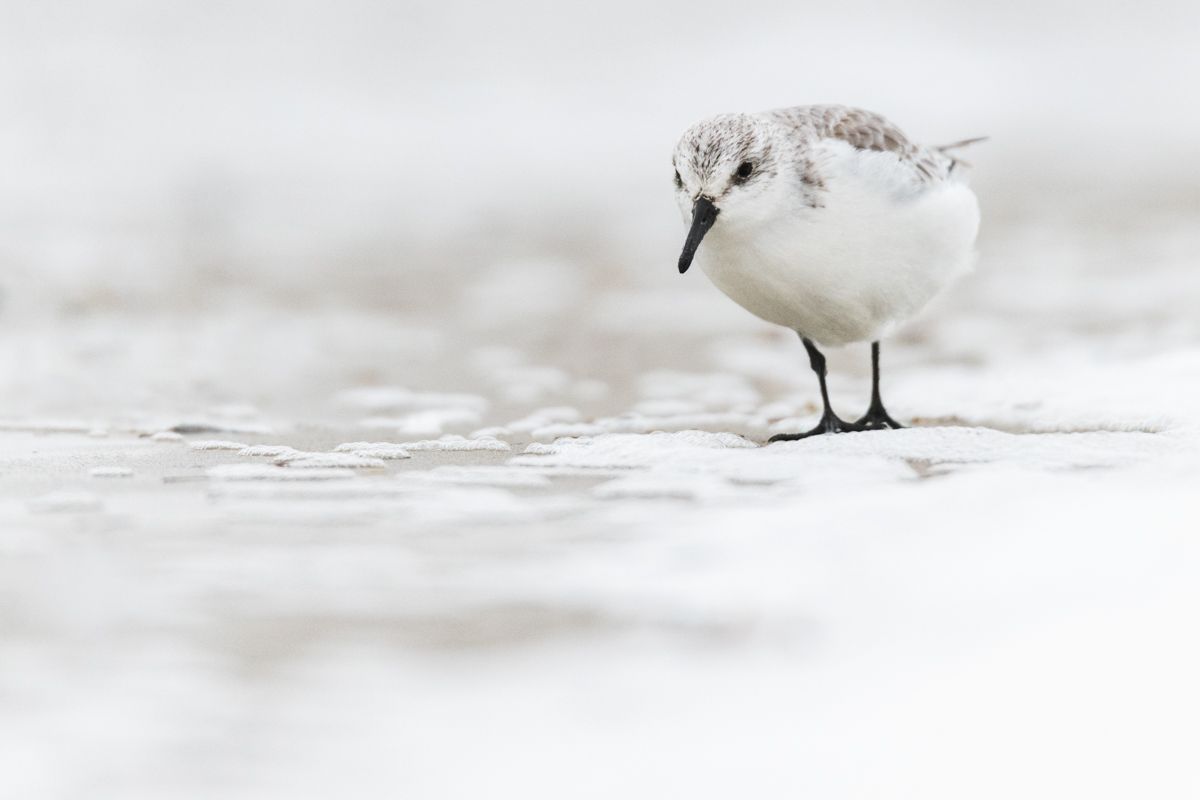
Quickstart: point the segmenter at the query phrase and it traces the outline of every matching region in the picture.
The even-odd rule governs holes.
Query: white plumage
[[[863,149],[809,123],[770,113],[746,116],[753,123],[739,126],[731,114],[702,122],[687,131],[677,147],[675,162],[684,186],[676,193],[685,222],[691,224],[694,201],[702,194],[712,197],[721,213],[695,256],[698,264],[722,292],[761,318],[792,329],[821,344],[835,345],[880,339],[915,314],[954,279],[970,269],[979,218],[977,202],[952,158],[933,149],[915,148],[915,152],[931,159],[939,171],[927,178],[905,150]],[[775,165],[769,175],[761,162],[754,165],[769,185],[754,187],[754,174],[742,185],[728,181],[739,165],[765,150]],[[871,124],[887,125],[881,118],[861,112]],[[728,152],[705,153],[705,144]],[[746,133],[765,142],[744,141]]]

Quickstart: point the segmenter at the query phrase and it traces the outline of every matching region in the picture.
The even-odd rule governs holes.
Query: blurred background
[[[1200,103],[1200,3],[1047,0],[864,2],[512,2],[0,0],[0,762],[0,795],[16,797],[480,797],[520,786],[524,797],[796,796],[832,797],[1195,796],[1195,734],[1196,596],[1194,409],[1200,398]],[[755,462],[696,445],[669,463],[635,446],[608,457],[544,452],[561,471],[521,472],[506,460],[578,423],[629,432],[696,428],[763,439],[812,415],[817,392],[794,337],[744,313],[699,275],[674,269],[684,231],[672,198],[670,151],[688,124],[719,112],[830,102],[878,110],[922,143],[991,136],[967,154],[983,215],[978,269],[884,347],[886,396],[896,417],[962,424],[982,437],[931,448],[903,437],[890,455],[765,448]],[[503,425],[512,452],[424,454],[341,484],[220,481],[242,443],[325,451],[357,439],[401,441]],[[834,403],[852,415],[869,392],[866,347],[832,353]],[[639,465],[659,477],[620,484]]]
[[[437,338],[449,354],[502,333],[560,360],[611,361],[614,374],[628,373],[625,349],[589,348],[597,335],[639,328],[702,336],[714,330],[764,329],[698,278],[681,280],[671,268],[683,233],[669,188],[669,153],[688,124],[712,113],[818,102],[858,105],[885,113],[914,138],[931,144],[988,134],[992,140],[970,154],[984,214],[981,285],[1039,309],[1051,304],[1062,325],[1095,313],[1087,292],[1114,269],[1158,270],[1193,230],[1200,191],[1200,108],[1191,100],[1190,81],[1200,73],[1200,12],[1193,3],[1097,3],[1084,12],[1071,2],[768,3],[611,3],[587,9],[533,2],[478,5],[408,2],[186,4],[118,1],[42,4],[7,1],[0,36],[0,260],[10,411],[27,411],[53,401],[12,374],[36,372],[16,326],[47,326],[95,337],[98,316],[204,328],[194,318],[219,313],[255,366],[240,376],[242,388],[277,358],[274,336],[351,338],[383,382],[397,380],[396,339]],[[80,386],[82,393],[117,405],[144,402],[126,382]],[[109,373],[133,371],[175,356],[155,351],[108,362]],[[407,324],[353,334],[340,310]],[[268,371],[273,386],[299,370],[298,387],[315,368],[295,356]],[[180,389],[220,399],[219,376]],[[66,372],[93,372],[99,365],[82,353]],[[654,348],[658,360],[686,357],[689,347]],[[451,357],[427,381],[447,382]],[[998,288],[1030,280],[1017,294]]]

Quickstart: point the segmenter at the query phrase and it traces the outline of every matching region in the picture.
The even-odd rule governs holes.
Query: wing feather
[[[777,122],[792,127],[801,138],[809,140],[832,139],[843,141],[856,149],[892,153],[909,169],[918,182],[928,184],[947,179],[957,160],[938,148],[925,147],[909,140],[901,130],[881,115],[861,109],[837,105],[814,105],[794,107],[767,112],[768,116]]]

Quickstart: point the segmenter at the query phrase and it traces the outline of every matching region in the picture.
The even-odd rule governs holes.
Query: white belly
[[[723,230],[720,218],[703,242],[697,259],[707,276],[729,297],[762,319],[788,327],[824,345],[876,340],[916,314],[951,281],[971,268],[979,215],[975,196],[964,183],[947,183],[904,197],[853,177],[843,177],[829,187],[823,207],[749,225],[733,220]]]

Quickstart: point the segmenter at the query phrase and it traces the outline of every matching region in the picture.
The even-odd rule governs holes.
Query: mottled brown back
[[[893,153],[912,168],[916,176],[923,182],[933,182],[945,179],[954,167],[955,159],[937,149],[915,144],[909,140],[901,130],[881,115],[865,110],[837,105],[810,105],[768,111],[765,115],[777,123],[794,129],[800,138],[808,140],[827,138],[840,140],[858,149]]]

